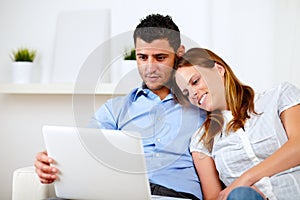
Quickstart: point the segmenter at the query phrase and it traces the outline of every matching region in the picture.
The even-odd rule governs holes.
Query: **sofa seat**
[[[31,167],[27,167],[16,169],[13,174],[12,196],[12,200],[39,200],[48,198],[53,197],[55,197],[55,193],[54,186],[53,184],[43,184],[40,182],[38,177],[33,166],[29,166]]]

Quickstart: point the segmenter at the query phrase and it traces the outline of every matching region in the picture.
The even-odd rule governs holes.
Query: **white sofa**
[[[35,169],[32,165],[32,167],[27,167],[16,169],[13,174],[12,193],[12,200],[40,200],[52,197],[55,197],[55,192],[53,184],[44,184],[40,183],[39,179],[35,171]]]

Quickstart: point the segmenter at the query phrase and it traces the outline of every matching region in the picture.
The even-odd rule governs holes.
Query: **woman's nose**
[[[198,93],[198,91],[195,87],[193,88],[192,86],[191,91],[190,93],[191,97],[196,97]]]

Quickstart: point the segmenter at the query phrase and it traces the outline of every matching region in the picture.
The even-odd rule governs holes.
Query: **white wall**
[[[200,13],[196,16],[202,15],[208,11],[201,5],[201,1],[192,0],[190,4],[181,5],[180,1],[175,1],[172,5],[167,1],[154,0],[146,6],[139,1],[133,0],[125,1],[119,0],[107,1],[89,0],[85,1],[81,0],[57,0],[51,1],[29,0],[25,1],[19,0],[0,0],[0,11],[1,37],[0,41],[1,46],[0,51],[0,80],[5,81],[10,81],[11,61],[8,56],[10,52],[20,46],[27,46],[37,49],[39,56],[37,62],[39,66],[34,73],[39,74],[34,79],[38,82],[48,78],[43,72],[47,72],[51,69],[53,62],[53,53],[55,37],[56,20],[60,12],[64,11],[79,10],[93,10],[111,8],[111,35],[115,36],[119,34],[133,30],[141,18],[151,13],[159,13],[172,15],[185,34],[197,41],[197,38],[207,37],[206,33],[202,31],[202,27],[196,28],[193,24],[185,22],[190,21],[191,16],[182,14],[183,10],[189,10],[191,6],[195,11]],[[206,19],[202,16],[198,23],[207,25]],[[202,6],[204,12],[199,12],[201,9]],[[130,4],[131,10],[128,8]],[[193,4],[197,5],[195,8]]]
[[[111,8],[111,36],[115,36],[128,31],[132,31],[141,18],[151,13],[159,13],[171,15],[180,28],[182,33],[199,44],[199,46],[210,48],[220,55],[230,64],[242,81],[254,86],[258,90],[262,90],[284,80],[289,80],[300,87],[300,82],[297,76],[300,71],[296,58],[300,49],[300,18],[300,0],[254,0],[250,1],[232,0],[204,0],[168,1],[154,0],[150,1],[134,0],[123,1],[119,0],[106,1],[94,0],[54,0],[50,1],[36,0],[0,0],[0,82],[10,82],[11,62],[8,56],[11,50],[23,45],[35,48],[40,52],[37,61],[38,67],[35,71],[35,81],[39,82],[47,76],[52,66],[56,20],[59,13],[65,10],[89,10]],[[1,175],[0,186],[0,199],[11,199],[11,181],[12,171],[16,168],[33,164],[35,154],[44,148],[41,133],[41,127],[45,124],[73,125],[74,121],[71,95],[12,95],[0,94],[0,119],[1,123],[0,130],[1,137],[0,144]],[[110,96],[98,96],[97,105],[101,105]]]
[[[49,79],[50,73],[53,66],[53,57],[56,21],[58,16],[62,11],[85,10],[111,9],[111,24],[110,31],[112,37],[133,30],[141,18],[151,13],[159,13],[171,15],[180,27],[182,34],[196,42],[200,46],[210,48],[227,60],[241,80],[252,85],[259,90],[267,88],[275,83],[285,80],[290,80],[297,85],[300,85],[295,76],[296,64],[296,52],[300,48],[298,36],[300,32],[299,16],[300,4],[299,0],[267,0],[263,1],[257,0],[250,1],[230,0],[190,0],[183,2],[177,0],[172,2],[155,0],[150,3],[134,0],[123,1],[119,0],[108,1],[88,0],[57,0],[51,1],[29,0],[25,1],[19,0],[0,0],[0,23],[1,27],[0,50],[0,81],[10,81],[11,73],[11,61],[8,56],[10,52],[20,46],[28,46],[38,50],[37,64],[34,81],[38,82]],[[265,86],[259,85],[262,81],[266,82]],[[283,69],[282,64],[289,65]]]
[[[1,136],[0,145],[0,157],[1,161],[0,174],[1,178],[0,185],[0,199],[11,199],[11,194],[12,174],[14,169],[26,166],[33,165],[36,153],[44,149],[44,144],[41,131],[43,125],[65,125],[70,126],[75,125],[73,114],[72,95],[24,95],[0,95],[0,119],[1,123],[0,132]],[[96,99],[95,107],[98,107],[111,97],[109,96],[97,96]],[[81,113],[86,116],[91,116],[91,113]],[[82,105],[85,105],[86,101],[82,100]]]

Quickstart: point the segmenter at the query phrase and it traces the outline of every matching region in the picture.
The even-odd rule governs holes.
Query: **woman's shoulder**
[[[287,82],[282,82],[274,86],[269,89],[264,91],[261,93],[259,94],[264,96],[266,95],[270,95],[274,97],[278,94],[280,95],[283,94],[292,93],[296,93],[300,94],[300,89],[298,87],[291,83]]]
[[[256,96],[256,107],[263,110],[270,106],[275,106],[278,111],[279,109],[279,113],[280,113],[284,110],[292,106],[300,103],[300,89],[296,86],[295,85],[288,82],[283,82],[279,84],[278,84],[270,89],[265,91],[264,92],[257,95]]]
[[[288,82],[283,82],[279,84],[278,85],[278,86],[274,88],[278,88],[276,89],[282,92],[291,91],[300,92],[299,88],[293,84]]]
[[[204,142],[200,140],[204,132],[204,129],[203,128],[199,128],[193,135],[191,138],[190,144],[189,149],[190,147],[190,152],[200,152],[205,154],[209,156],[211,156],[211,155],[207,149],[205,147],[203,143]]]

